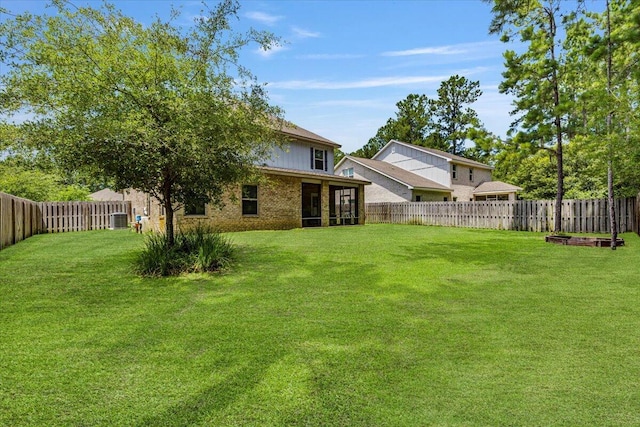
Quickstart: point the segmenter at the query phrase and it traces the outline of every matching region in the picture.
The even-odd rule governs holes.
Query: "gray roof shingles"
[[[287,135],[295,138],[330,146],[334,148],[339,148],[341,144],[338,144],[330,140],[305,129],[297,126],[290,122],[283,122],[279,130],[281,132]]]
[[[368,168],[382,174],[392,178],[408,186],[419,189],[423,189],[446,192],[452,192],[451,188],[445,186],[423,177],[398,167],[386,162],[369,159],[350,156],[346,156],[347,158]]]
[[[480,184],[474,189],[474,194],[491,193],[507,193],[516,192],[523,189],[517,186],[506,183],[499,181],[489,181]]]

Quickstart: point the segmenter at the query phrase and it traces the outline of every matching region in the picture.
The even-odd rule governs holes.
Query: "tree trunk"
[[[163,187],[163,203],[165,210],[165,232],[167,239],[168,244],[171,248],[175,244],[174,227],[173,221],[174,217],[174,212],[173,205],[171,199],[172,194],[170,182],[165,178],[165,183]]]
[[[617,243],[617,225],[615,204],[613,186],[613,170],[612,159],[610,158],[608,163],[608,192],[609,214],[610,218],[611,240],[611,249],[616,251]]]
[[[557,188],[555,209],[554,232],[559,234],[562,230],[562,205],[564,193],[564,186],[563,157],[563,150],[561,130],[558,129],[556,154],[557,170]]]
[[[617,243],[617,227],[616,212],[614,200],[613,176],[613,155],[614,151],[612,141],[612,118],[611,105],[607,115],[607,124],[608,164],[607,178],[608,186],[608,195],[611,237],[611,249],[616,251]],[[609,0],[606,1],[607,37],[607,93],[609,100],[613,99],[612,88],[612,51],[611,32],[610,9]]]
[[[562,204],[564,193],[563,149],[562,122],[558,109],[560,105],[560,85],[558,79],[558,65],[556,64],[555,39],[557,29],[552,6],[547,10],[549,21],[549,33],[551,40],[550,47],[549,45],[551,59],[553,64],[552,74],[553,94],[553,99],[555,110],[554,125],[556,133],[556,147],[555,151],[557,164],[557,186],[554,227],[554,232],[559,234],[562,230]]]
[[[165,213],[166,211],[165,220],[165,231],[167,238],[168,243],[170,247],[174,246],[175,242],[174,230],[174,226],[173,222],[174,216],[173,206],[171,202],[167,200],[165,203]]]

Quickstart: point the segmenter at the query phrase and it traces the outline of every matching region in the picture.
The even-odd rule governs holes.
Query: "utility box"
[[[109,229],[113,230],[120,229],[124,229],[128,228],[128,217],[127,213],[121,212],[112,213],[110,217],[110,224]]]

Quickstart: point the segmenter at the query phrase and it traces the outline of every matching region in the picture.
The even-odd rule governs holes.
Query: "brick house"
[[[371,185],[365,189],[367,202],[450,201],[515,200],[517,193],[521,188],[507,183],[492,180],[492,167],[488,165],[435,149],[418,146],[391,139],[371,160],[347,155],[335,166],[335,174],[370,181]]]
[[[287,147],[275,147],[272,156],[259,167],[267,179],[260,183],[249,182],[240,184],[226,196],[222,208],[207,205],[188,206],[177,211],[175,215],[176,226],[206,221],[222,231],[237,231],[267,229],[288,229],[306,227],[364,224],[364,187],[369,181],[334,175],[334,149],[341,145],[299,127],[287,126],[281,130],[288,139]],[[132,200],[133,215],[143,215],[149,217],[144,222],[147,227],[164,230],[164,213],[161,206],[140,192],[128,191],[126,195],[127,200]]]

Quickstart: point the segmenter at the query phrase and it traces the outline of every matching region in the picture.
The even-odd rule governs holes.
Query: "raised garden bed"
[[[564,245],[582,246],[603,247],[611,247],[611,238],[595,237],[578,237],[562,235],[552,235],[544,237],[546,242]],[[616,239],[616,246],[624,246],[624,239]]]

